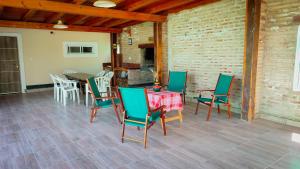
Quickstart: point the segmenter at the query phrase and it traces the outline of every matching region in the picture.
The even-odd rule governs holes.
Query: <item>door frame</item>
[[[23,50],[22,41],[22,37],[20,33],[0,33],[0,37],[1,36],[16,37],[17,38],[18,52],[19,65],[21,85],[21,92],[24,93],[26,92],[26,88],[25,71],[24,67]]]

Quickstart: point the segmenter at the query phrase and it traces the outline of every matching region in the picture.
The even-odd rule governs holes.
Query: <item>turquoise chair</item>
[[[92,108],[91,109],[90,118],[90,122],[92,123],[96,116],[97,110],[99,110],[101,108],[108,108],[113,107],[114,110],[117,118],[118,122],[121,123],[120,116],[119,118],[118,107],[120,110],[120,100],[114,96],[110,96],[108,91],[107,93],[107,97],[102,97],[99,91],[94,77],[90,77],[92,78],[87,79],[87,83],[92,96],[94,100],[94,104]]]
[[[179,92],[183,98],[183,101],[185,105],[186,86],[187,78],[187,72],[185,71],[170,71],[169,74],[169,78],[167,88],[168,91]]]
[[[228,110],[227,109],[228,118],[231,118],[231,114],[230,107],[231,106],[230,101],[230,92],[232,87],[232,83],[234,78],[234,76],[227,75],[223,74],[220,74],[218,79],[217,84],[214,90],[200,90],[200,94],[199,97],[196,97],[198,104],[197,102],[197,107],[195,113],[196,114],[197,114],[199,105],[199,103],[201,103],[209,106],[209,109],[207,117],[207,121],[209,121],[211,116],[212,109],[215,103],[218,107],[218,113],[220,113],[220,104],[227,106]],[[202,91],[203,92],[210,92],[212,93],[211,98],[206,98],[201,96]]]
[[[147,95],[147,90],[143,88],[118,88],[118,93],[124,110],[123,115],[122,137],[121,140],[123,144],[124,140],[125,139],[126,139],[139,142],[143,142],[144,144],[144,148],[146,148],[147,140],[147,130],[152,126],[160,119],[163,130],[164,135],[166,135],[165,118],[165,113],[163,109],[166,106],[162,106],[154,110],[150,110]],[[125,130],[125,126],[132,126],[140,128],[144,128],[144,138],[143,140],[139,140],[134,138],[128,137],[124,137]]]

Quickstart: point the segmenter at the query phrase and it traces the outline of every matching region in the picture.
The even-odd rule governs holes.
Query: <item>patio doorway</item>
[[[15,36],[5,35],[0,34],[0,94],[5,94],[18,93],[22,92],[21,77],[20,70],[19,49],[18,36]]]

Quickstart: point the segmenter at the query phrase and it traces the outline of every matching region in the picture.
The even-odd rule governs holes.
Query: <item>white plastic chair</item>
[[[80,104],[79,91],[79,89],[77,87],[77,81],[69,80],[58,77],[59,83],[61,87],[61,99],[64,105],[66,105],[67,99],[69,95],[69,93],[72,98],[75,103],[75,95],[77,96],[78,104]]]
[[[68,69],[64,70],[64,74],[77,73],[79,73],[75,70]]]
[[[105,89],[105,91],[110,93],[110,96],[112,94],[111,87],[111,81],[114,74],[114,72],[110,71],[108,72],[104,75],[105,79],[104,77],[103,82],[102,86],[103,84],[103,89]]]
[[[99,74],[98,72],[96,76],[99,77],[103,76],[107,73],[105,72],[107,71],[103,70],[99,72]]]
[[[111,72],[107,72],[101,76],[95,77],[95,80],[99,91],[102,96],[107,96],[108,91],[110,95],[112,95],[111,90],[111,80],[114,74],[114,73],[110,71]],[[86,99],[85,104],[86,102],[86,107],[88,106],[89,94],[91,93],[88,88],[88,87],[87,83],[85,87],[86,95]],[[97,74],[100,75],[100,73]],[[93,100],[92,100],[93,102],[95,101]],[[105,72],[104,70],[103,72]]]
[[[55,75],[51,74],[49,74],[50,77],[53,82],[54,86],[54,100],[58,101],[58,102],[60,101],[60,97],[61,87],[58,79]]]

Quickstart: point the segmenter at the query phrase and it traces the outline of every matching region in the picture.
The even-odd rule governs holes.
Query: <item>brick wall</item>
[[[149,40],[149,36],[151,38],[153,38],[153,23],[149,22],[145,22],[147,23],[144,23],[133,26],[124,29],[132,28],[131,29],[131,31],[132,45],[129,45],[128,42],[128,37],[129,37],[128,33],[125,32],[121,33],[121,52],[123,55],[123,62],[136,63],[140,63],[141,61],[141,52],[139,47],[138,49],[138,45],[140,44],[147,43],[152,43],[154,42]]]
[[[121,52],[123,55],[123,62],[138,63],[142,62],[141,61],[141,52],[139,48],[138,47],[139,44],[148,43],[154,43],[153,39],[154,35],[153,30],[153,23],[149,22],[145,22],[147,23],[144,23],[125,28],[124,30],[131,28],[131,33],[132,33],[131,37],[133,42],[132,45],[128,45],[128,41],[129,35],[125,32],[121,33],[121,38],[120,42],[121,46]],[[168,74],[168,50],[167,23],[163,23],[163,28],[162,26],[163,35],[162,40],[163,44],[162,49],[163,47],[163,83],[166,83]]]
[[[222,0],[222,1],[189,10],[186,10],[168,17],[169,62],[170,70],[187,70],[189,77],[187,87],[187,94],[190,98],[197,95],[196,89],[210,89],[215,87],[219,73],[233,74],[235,77],[232,94],[233,111],[240,113],[241,107],[241,83],[243,67],[244,37],[245,0]]]
[[[258,103],[257,116],[263,118],[287,124],[300,126],[300,93],[292,90],[296,44],[297,30],[299,23],[293,23],[293,16],[300,15],[300,0],[265,0],[264,6],[266,15],[262,17],[261,21],[265,23],[264,28],[261,32],[263,45],[260,58],[262,66],[258,70],[261,81],[258,82]]]

